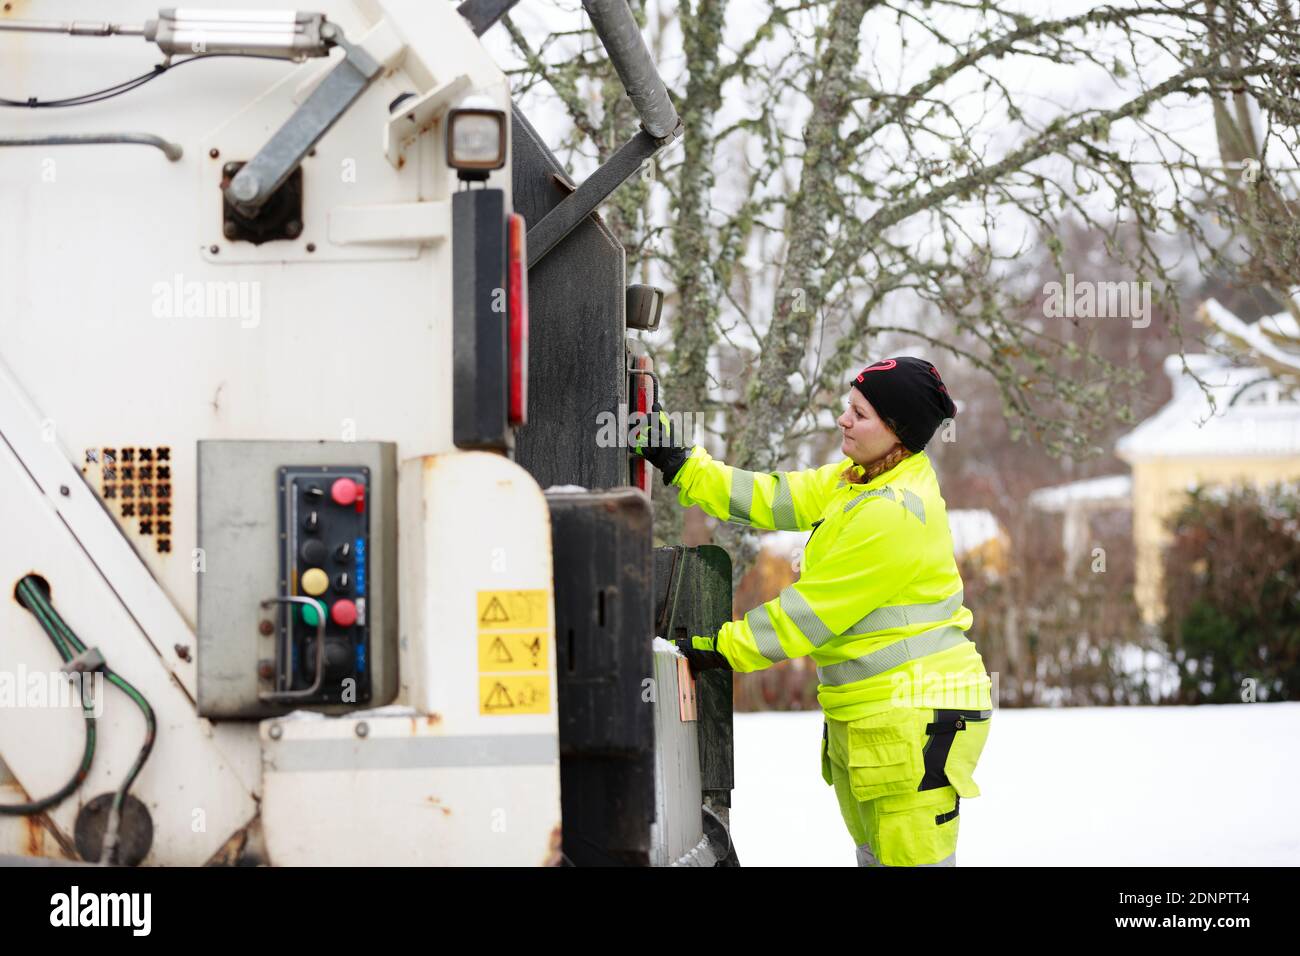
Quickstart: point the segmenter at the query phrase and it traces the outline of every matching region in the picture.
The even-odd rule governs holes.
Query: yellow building
[[[1262,368],[1231,367],[1217,356],[1187,355],[1187,364],[1207,384],[1215,406],[1185,370],[1180,356],[1170,356],[1163,367],[1173,382],[1174,394],[1165,406],[1118,441],[1115,452],[1132,467],[1133,525],[1136,553],[1135,597],[1146,623],[1157,623],[1163,615],[1163,553],[1170,537],[1164,523],[1185,503],[1187,491],[1199,485],[1249,484],[1259,487],[1280,481],[1300,479],[1300,403],[1286,398],[1275,380]]]
[[[1006,573],[1010,548],[1009,537],[992,512],[984,509],[950,509],[947,514],[956,558],[978,568],[991,577],[996,578]]]

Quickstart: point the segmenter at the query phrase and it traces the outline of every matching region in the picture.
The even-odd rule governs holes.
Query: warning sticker
[[[478,591],[477,598],[478,659],[480,714],[550,714],[549,643],[550,638],[550,589]]]
[[[480,715],[507,714],[545,714],[550,712],[549,676],[479,676]]]
[[[548,615],[550,592],[546,589],[529,590],[503,590],[479,591],[477,595],[477,620],[479,631],[498,630],[546,630],[549,624]]]
[[[479,634],[479,673],[497,672],[516,673],[546,672],[548,664],[548,632]]]

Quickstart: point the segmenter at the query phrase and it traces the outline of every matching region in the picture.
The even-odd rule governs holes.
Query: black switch
[[[328,556],[328,550],[325,544],[319,539],[310,539],[304,542],[300,550],[301,559],[306,566],[313,567],[320,567],[324,565]]]
[[[316,503],[322,500],[324,495],[324,489],[318,485],[311,485],[306,489],[304,493],[306,500],[312,503]]]
[[[340,563],[347,563],[351,561],[352,555],[352,547],[350,542],[344,542],[335,549],[334,556],[336,561]]]
[[[319,516],[317,511],[313,510],[308,513],[303,523],[305,530],[309,532],[314,533],[319,529]]]
[[[346,593],[350,589],[351,585],[350,575],[346,572],[340,572],[335,579],[334,586],[335,590],[342,593]]]

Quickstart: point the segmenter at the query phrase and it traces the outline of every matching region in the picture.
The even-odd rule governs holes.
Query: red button
[[[331,490],[331,498],[337,504],[343,506],[350,506],[356,501],[358,494],[358,484],[350,478],[339,478],[332,483]]]
[[[344,627],[351,627],[357,620],[357,611],[354,601],[343,599],[333,603],[331,610],[331,618],[335,624]]]

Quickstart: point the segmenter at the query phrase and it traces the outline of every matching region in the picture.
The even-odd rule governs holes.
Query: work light
[[[449,166],[456,169],[461,179],[486,179],[488,171],[501,168],[505,165],[506,136],[505,115],[501,110],[469,107],[449,110],[447,129],[447,161]]]

